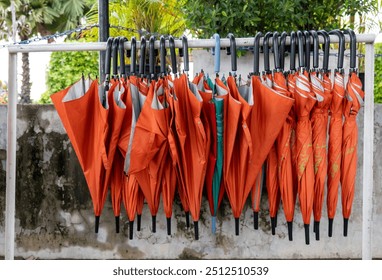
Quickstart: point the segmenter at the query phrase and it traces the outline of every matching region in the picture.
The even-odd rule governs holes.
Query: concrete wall
[[[174,212],[172,222],[173,234],[167,237],[165,216],[161,206],[157,218],[157,233],[151,233],[151,217],[146,204],[144,209],[141,232],[135,231],[134,240],[128,240],[128,224],[124,212],[121,218],[121,233],[115,234],[114,219],[110,201],[108,200],[102,214],[99,234],[94,234],[94,217],[88,189],[76,157],[58,116],[52,105],[26,105],[18,107],[18,119],[16,215],[16,228],[15,257],[20,258],[61,259],[197,259],[235,258],[256,259],[361,259],[362,221],[362,138],[363,111],[359,117],[360,131],[358,173],[353,211],[349,224],[349,237],[342,237],[342,215],[339,201],[332,239],[327,236],[326,208],[324,206],[321,227],[321,241],[316,241],[312,232],[310,246],[305,245],[303,225],[300,210],[296,209],[294,225],[294,241],[289,242],[283,210],[279,211],[278,224],[275,237],[271,235],[266,193],[263,191],[259,230],[253,230],[253,215],[248,201],[240,220],[240,236],[234,236],[234,223],[228,202],[224,200],[218,218],[216,235],[210,233],[210,216],[208,206],[204,198],[201,212],[200,233],[200,240],[194,241],[193,229],[186,229],[184,216],[178,198],[174,203]],[[382,106],[377,105],[375,115],[374,225],[373,232],[373,258],[382,258],[382,192],[381,188],[382,174],[381,158],[382,154]],[[6,106],[0,106],[0,256],[4,254],[5,180],[6,158]]]

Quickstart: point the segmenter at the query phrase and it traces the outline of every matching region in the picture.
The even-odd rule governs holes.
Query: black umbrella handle
[[[269,52],[269,39],[272,35],[272,32],[267,32],[264,36],[263,43],[264,61],[264,70],[266,74],[270,73],[270,69]]]
[[[290,34],[290,69],[291,71],[295,71],[296,69],[295,65],[296,47],[296,34],[293,30]]]
[[[169,38],[170,53],[171,57],[172,69],[173,74],[177,75],[177,65],[175,49],[175,44],[173,36],[170,35]]]
[[[144,77],[145,73],[146,54],[146,40],[143,36],[141,39],[140,52],[139,70],[139,73],[141,77]]]
[[[277,31],[273,33],[273,44],[274,62],[275,70],[278,71],[282,70],[281,69],[280,62],[280,58],[279,41],[279,34]]]
[[[311,45],[310,35],[309,31],[304,31],[305,39],[305,65],[306,69],[310,69],[310,43]]]
[[[136,67],[137,54],[136,39],[137,38],[133,37],[131,39],[131,51],[130,68],[130,73],[133,75],[135,75]]]
[[[281,70],[284,70],[285,64],[285,57],[286,45],[287,31],[286,33],[285,31],[281,33],[280,39],[279,56],[279,66]]]
[[[230,40],[230,45],[226,50],[227,55],[231,55],[231,70],[234,72],[238,71],[237,70],[237,64],[236,47],[236,43],[235,36],[231,33],[230,32],[227,36]]]
[[[183,57],[184,67],[184,71],[189,71],[189,61],[188,44],[188,40],[186,36],[184,34],[182,37],[182,43]]]
[[[316,32],[318,33],[317,34],[322,36],[324,38],[324,42],[323,46],[324,50],[323,65],[322,69],[324,73],[329,71],[328,67],[329,63],[330,47],[330,37],[328,32],[324,30],[320,30]]]
[[[162,36],[160,38],[160,69],[161,75],[165,75],[166,73],[166,59],[167,53],[165,45],[165,38],[166,37]]]
[[[112,46],[112,58],[113,64],[112,62],[113,74],[112,72],[114,80],[115,79],[118,77],[118,53],[119,43],[120,37],[115,37],[117,38],[114,38]]]
[[[313,69],[318,69],[319,67],[319,40],[317,31],[313,30],[309,31],[309,32],[311,36],[312,34],[313,40]]]
[[[154,49],[155,37],[153,36],[151,36],[149,40],[149,70],[150,78],[153,79],[155,78],[155,47]]]
[[[344,34],[348,34],[350,37],[350,72],[356,71],[356,47],[357,41],[355,33],[352,29],[346,29],[342,32],[344,32]]]
[[[119,48],[120,66],[120,74],[123,79],[126,75],[125,64],[125,52],[124,43],[128,41],[126,37],[120,37],[119,44]]]
[[[112,51],[112,46],[114,38],[113,37],[109,37],[106,44],[105,64],[105,82],[108,82],[110,78],[111,59]]]
[[[343,33],[339,30],[333,30],[329,32],[330,35],[334,35],[338,36],[339,40],[338,56],[337,67],[337,71],[343,71],[344,54],[345,50],[345,37]]]
[[[304,35],[302,31],[298,30],[297,32],[298,46],[298,56],[299,68],[301,69],[305,68],[305,64],[304,49]]]
[[[253,75],[260,75],[259,68],[259,63],[260,45],[260,38],[264,36],[263,35],[261,32],[259,32],[255,35],[254,42],[254,58],[253,71]]]

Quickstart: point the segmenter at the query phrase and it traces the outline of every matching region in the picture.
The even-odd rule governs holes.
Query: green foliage
[[[181,7],[183,1],[169,0],[121,0],[115,1],[111,0],[109,4],[109,19],[110,25],[123,27],[143,31],[140,33],[127,31],[122,29],[110,28],[110,37],[123,36],[130,38],[134,36],[139,38],[146,33],[154,33],[167,35],[170,34],[177,37],[182,35],[186,28],[184,17]],[[95,3],[91,9],[86,15],[86,20],[87,24],[91,24],[98,23],[98,3]],[[92,41],[98,41],[98,30],[90,30],[84,32],[86,39]]]
[[[204,0],[184,0],[184,14],[186,15],[187,27],[199,38],[210,38],[215,32],[222,35],[231,32],[238,37],[254,36],[257,31],[281,31],[321,29],[331,29],[340,27],[340,20],[343,15],[352,15],[356,13],[364,13],[375,9],[375,0],[286,0],[282,1],[270,0],[239,0],[235,1],[229,0],[214,1]]]
[[[377,103],[382,103],[382,57],[378,56],[375,60],[375,69],[374,88],[374,101]],[[375,53],[378,54],[382,54],[382,43],[379,43],[375,44]]]
[[[68,87],[80,79],[82,74],[86,76],[89,75],[94,79],[98,74],[98,52],[81,51],[83,52],[58,52],[52,53],[47,74],[47,86],[48,90],[41,97],[38,103],[46,104],[47,103],[51,103],[50,95]]]

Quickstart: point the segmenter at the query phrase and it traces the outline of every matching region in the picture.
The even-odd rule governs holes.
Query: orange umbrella
[[[288,236],[290,241],[293,241],[292,229],[296,197],[297,192],[295,189],[293,175],[294,174],[291,145],[292,137],[294,135],[295,117],[293,107],[292,107],[277,139],[278,169],[278,179],[284,213],[288,227]],[[294,81],[292,78],[294,74],[289,73],[290,81],[290,90],[288,90],[285,77],[282,72],[276,72],[274,75],[274,85],[279,91],[281,93],[291,98],[294,98]],[[291,38],[291,69],[294,71],[293,63],[295,58],[295,34],[293,31],[290,36]],[[285,32],[281,36],[281,42],[282,50],[280,47],[280,64],[284,65],[282,56],[283,58],[285,39]],[[279,69],[283,69],[282,65]],[[277,50],[275,43],[275,50]]]
[[[364,101],[364,93],[362,89],[362,84],[356,72],[356,36],[352,30],[345,30],[350,35],[351,41],[351,45],[350,49],[351,53],[350,70],[350,76],[346,88],[346,94],[344,102],[343,112],[345,118],[343,128],[342,153],[341,172],[341,184],[342,190],[341,194],[342,202],[342,210],[344,221],[344,236],[347,236],[348,226],[348,221],[351,213],[354,196],[355,186],[355,182],[357,167],[357,151],[358,129],[356,118],[359,111]]]
[[[106,198],[108,189],[104,187],[105,171],[111,167],[108,161],[105,143],[105,132],[108,126],[107,121],[107,109],[101,104],[99,94],[97,81],[93,81],[88,88],[83,89],[84,83],[78,82],[66,90],[53,94],[51,98],[60,116],[78,158],[81,167],[84,173],[93,203],[93,208],[96,219],[95,224],[95,231],[98,232],[99,220]]]
[[[313,33],[314,35],[315,43],[313,69],[310,76],[311,80],[312,90],[317,99],[317,102],[311,113],[312,131],[312,138],[314,161],[315,182],[314,187],[314,199],[313,203],[314,225],[314,231],[316,235],[316,240],[319,240],[319,225],[321,217],[323,201],[324,197],[325,183],[327,175],[327,138],[328,112],[331,101],[331,85],[327,70],[327,63],[324,62],[323,71],[318,72],[318,33]],[[325,50],[327,53],[323,60],[328,60],[329,42],[329,35],[325,36]],[[320,34],[325,34],[321,32]]]
[[[341,175],[341,160],[342,148],[343,106],[343,102],[345,94],[343,71],[343,58],[345,46],[345,42],[343,33],[339,31],[332,31],[330,32],[338,36],[340,40],[339,44],[337,68],[334,75],[334,83],[332,91],[332,101],[330,107],[329,139],[328,146],[328,171],[327,186],[328,190],[327,197],[327,209],[329,221],[329,229],[328,234],[330,238],[332,236],[333,220],[336,212],[338,196],[338,191]]]
[[[180,151],[180,163],[178,167],[184,179],[185,187],[185,191],[190,209],[191,215],[194,221],[195,239],[199,239],[198,224],[203,187],[206,171],[207,155],[208,151],[206,148],[207,142],[207,138],[201,117],[202,109],[202,99],[196,87],[188,86],[188,79],[186,74],[184,74],[174,81],[174,92],[177,100],[174,99],[175,117],[175,123],[177,128]],[[182,128],[178,129],[180,125]]]
[[[297,162],[296,161],[297,172],[298,196],[305,229],[305,240],[306,244],[309,244],[309,229],[311,213],[312,213],[314,193],[314,170],[313,161],[312,138],[312,130],[310,118],[310,113],[316,102],[316,99],[311,91],[311,88],[307,71],[305,70],[302,56],[303,52],[303,35],[301,31],[297,31],[297,35],[299,39],[299,58],[301,71],[297,74],[295,93],[297,121],[296,132],[296,150]]]

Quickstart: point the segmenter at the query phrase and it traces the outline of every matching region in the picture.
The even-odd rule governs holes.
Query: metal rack
[[[17,140],[16,132],[17,128],[17,53],[42,52],[85,51],[101,51],[106,50],[106,43],[100,43],[80,43],[33,45],[17,45],[8,47],[9,57],[9,65],[8,80],[9,90],[7,120],[7,153],[6,176],[6,206],[5,229],[5,259],[14,259],[15,221],[16,170],[16,162]],[[361,34],[357,36],[357,42],[361,43],[365,43],[365,90],[363,143],[363,201],[362,224],[362,259],[367,260],[372,259],[372,229],[373,209],[372,205],[373,181],[373,152],[374,130],[374,43],[376,36],[375,34]],[[188,40],[188,48],[211,48],[215,46],[215,39],[196,39],[194,40]],[[236,45],[239,47],[249,47],[253,46],[254,40],[253,36],[246,38],[236,38]],[[223,38],[220,43],[222,48],[228,47],[230,43],[229,39]],[[338,43],[338,37],[331,35],[330,38],[331,43]],[[183,45],[181,40],[175,40],[175,47],[179,48]],[[131,49],[131,43],[126,41],[125,48]],[[155,48],[159,48],[159,41],[155,41]],[[346,35],[346,43],[351,39]],[[137,42],[137,47],[140,48],[140,42]],[[169,44],[166,40],[166,48]]]

